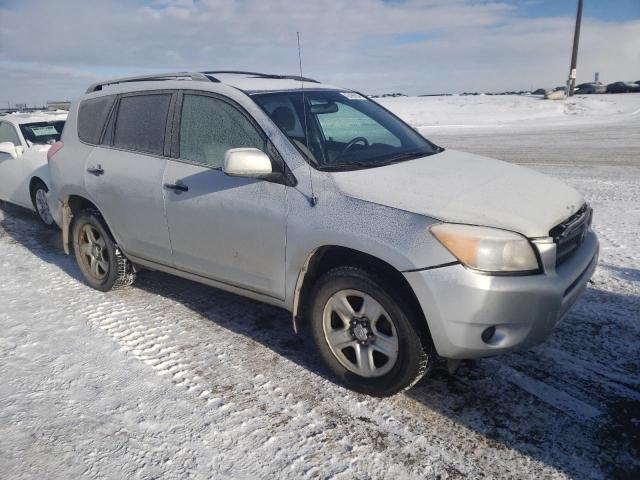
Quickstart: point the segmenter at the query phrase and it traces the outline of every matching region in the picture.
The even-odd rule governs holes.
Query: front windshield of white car
[[[323,170],[349,170],[374,167],[431,155],[442,151],[381,106],[354,92],[327,90],[307,90],[301,91],[266,93],[257,93],[251,96],[270,117],[314,167]]]

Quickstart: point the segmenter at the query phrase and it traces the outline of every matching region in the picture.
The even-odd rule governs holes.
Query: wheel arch
[[[31,177],[29,184],[29,189],[30,193],[32,193],[34,186],[38,183],[42,183],[48,188],[50,187],[49,186],[46,180],[37,175],[35,175]]]
[[[49,190],[49,186],[47,182],[42,178],[39,176],[36,175],[32,176],[29,182],[29,197],[35,209],[35,194],[34,189],[36,185],[40,183],[44,184],[47,189],[48,190]]]
[[[104,216],[94,202],[81,195],[70,194],[63,203],[62,210],[62,223],[61,228],[63,236],[63,246],[66,254],[70,254],[71,250],[71,225],[73,217],[81,211],[89,209],[93,209],[100,214],[107,225],[110,234],[113,235]]]
[[[322,274],[334,268],[342,266],[354,266],[380,277],[393,284],[398,289],[406,304],[410,307],[413,314],[417,316],[418,323],[424,330],[425,335],[430,336],[428,324],[414,291],[402,273],[389,263],[371,254],[347,247],[336,245],[325,245],[314,250],[308,255],[304,264],[299,273],[294,292],[293,311],[293,328],[297,333],[303,328],[310,299],[310,293],[315,282]]]

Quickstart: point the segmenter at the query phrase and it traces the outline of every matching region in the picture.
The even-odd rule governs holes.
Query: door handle
[[[98,176],[104,174],[104,170],[102,169],[101,165],[96,166],[98,167],[91,167],[87,168],[87,172],[93,175]]]
[[[164,184],[164,187],[172,190],[179,194],[179,193],[183,192],[187,192],[189,190],[188,186],[178,181],[178,182],[174,183],[170,183]]]

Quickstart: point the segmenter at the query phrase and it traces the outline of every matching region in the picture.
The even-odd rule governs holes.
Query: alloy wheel
[[[53,218],[48,205],[47,200],[46,192],[43,188],[38,188],[35,193],[35,199],[36,209],[38,214],[43,222],[47,225],[51,225],[53,222]]]
[[[378,301],[368,294],[357,290],[339,290],[331,296],[326,303],[323,312],[323,330],[325,339],[332,353],[344,368],[360,376],[367,378],[379,377],[391,371],[398,358],[399,341],[396,329],[391,318]]]
[[[85,224],[79,231],[78,243],[81,260],[84,270],[97,280],[102,280],[108,275],[109,269],[109,257],[107,247],[105,240],[97,229],[92,224]]]

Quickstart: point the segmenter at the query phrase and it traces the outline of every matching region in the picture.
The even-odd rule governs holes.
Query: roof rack
[[[104,86],[133,82],[158,81],[184,79],[189,79],[193,81],[220,82],[215,77],[209,76],[204,73],[196,72],[174,72],[176,73],[156,74],[126,77],[99,82],[90,85],[86,92],[89,93],[102,90]]]
[[[204,71],[200,73],[206,75],[210,78],[216,78],[210,75],[223,74],[227,74],[246,75],[256,77],[274,79],[287,79],[291,80],[308,82],[313,83],[320,83],[319,81],[309,78],[293,75],[289,75],[269,74],[256,72],[242,71],[237,71],[231,70],[227,71]]]

